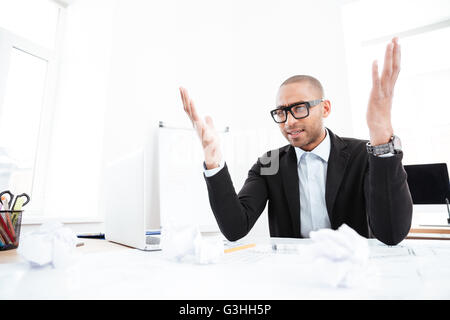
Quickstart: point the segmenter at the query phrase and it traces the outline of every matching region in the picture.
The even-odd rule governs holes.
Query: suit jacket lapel
[[[289,146],[287,152],[285,156],[281,158],[280,163],[280,167],[283,183],[283,185],[288,204],[289,209],[292,221],[293,231],[293,237],[300,237],[300,207],[299,186],[297,166],[297,159],[294,147]]]
[[[341,184],[350,155],[346,150],[346,145],[344,141],[334,134],[328,129],[330,136],[331,148],[328,163],[326,183],[326,192],[325,190],[326,205],[332,228],[335,228],[339,226],[334,226],[332,213],[338,190]]]

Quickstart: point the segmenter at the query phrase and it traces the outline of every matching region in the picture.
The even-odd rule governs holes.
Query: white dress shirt
[[[303,150],[299,148],[295,147],[297,159],[297,165],[299,181],[300,203],[300,232],[303,237],[309,237],[309,232],[325,228],[331,228],[330,222],[326,206],[325,194],[326,178],[329,157],[331,145],[328,131],[326,131],[326,137],[316,148],[309,152]]]

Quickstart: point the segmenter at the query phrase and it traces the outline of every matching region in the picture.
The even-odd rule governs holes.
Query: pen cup
[[[23,210],[0,210],[1,219],[0,224],[0,251],[15,249],[19,246],[20,233],[21,227],[21,222]]]

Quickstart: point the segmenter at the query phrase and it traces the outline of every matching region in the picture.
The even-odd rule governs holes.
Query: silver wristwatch
[[[393,135],[390,140],[387,144],[378,145],[376,146],[372,146],[369,141],[366,145],[367,151],[369,154],[373,154],[374,156],[378,156],[391,153],[391,154],[395,154],[402,150],[401,142],[399,138],[397,136]]]

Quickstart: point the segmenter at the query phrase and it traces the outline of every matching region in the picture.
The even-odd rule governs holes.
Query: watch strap
[[[368,153],[373,155],[375,156],[379,156],[387,154],[395,154],[397,153],[397,149],[395,145],[394,144],[394,138],[398,138],[394,136],[392,136],[389,142],[385,144],[374,146],[371,145],[370,142],[367,142],[366,147]]]

